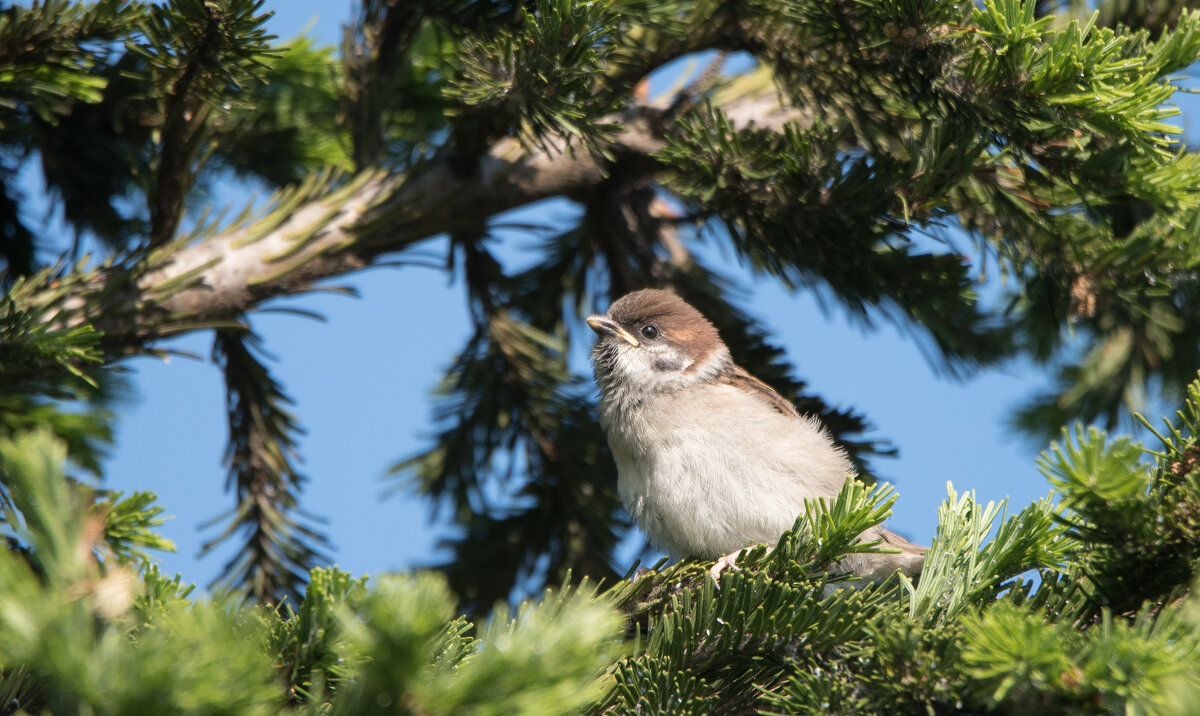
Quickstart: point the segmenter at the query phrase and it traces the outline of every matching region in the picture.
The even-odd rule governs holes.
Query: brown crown
[[[658,327],[664,338],[680,346],[695,360],[723,345],[715,327],[697,310],[671,291],[653,289],[644,289],[625,295],[611,305],[607,315],[635,336],[644,325],[652,323]]]

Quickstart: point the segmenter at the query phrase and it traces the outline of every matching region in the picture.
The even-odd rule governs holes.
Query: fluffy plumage
[[[645,290],[628,294],[613,304],[606,315],[589,317],[588,323],[599,335],[593,351],[595,378],[601,390],[600,417],[619,470],[618,488],[625,506],[654,543],[676,557],[717,558],[757,543],[774,544],[804,508],[804,498],[835,497],[853,466],[816,419],[800,415],[791,403],[734,363],[713,325],[691,306],[669,291]],[[843,565],[864,579],[880,579],[899,569],[911,574],[920,571],[925,550],[880,527],[863,536],[903,550],[896,555],[854,555]]]

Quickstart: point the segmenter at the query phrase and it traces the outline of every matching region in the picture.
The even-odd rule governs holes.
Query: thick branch
[[[576,146],[567,152],[564,138],[549,137],[545,149],[526,149],[510,138],[497,142],[480,160],[475,171],[465,174],[444,159],[406,173],[361,172],[343,187],[310,189],[307,201],[280,199],[278,208],[259,221],[189,245],[163,247],[140,265],[138,274],[113,270],[81,285],[59,302],[58,323],[71,325],[87,319],[104,334],[103,347],[111,353],[140,352],[157,338],[213,324],[230,323],[268,299],[309,291],[315,282],[369,267],[380,254],[400,251],[430,236],[478,227],[496,214],[556,195],[584,199],[606,178],[617,163],[624,177],[651,176],[659,168],[653,154],[663,147],[671,122],[660,108],[639,107],[621,118],[623,128],[606,147],[612,160],[603,159]],[[732,117],[774,129],[782,124],[777,97],[768,83],[723,99],[722,106]]]
[[[199,323],[228,320],[271,298],[306,291],[317,281],[368,267],[379,254],[401,250],[424,238],[485,222],[489,216],[549,197],[579,195],[602,182],[608,170],[607,162],[578,149],[564,154],[562,141],[550,142],[551,150],[527,150],[508,138],[494,145],[471,176],[457,173],[445,162],[435,162],[418,172],[403,175],[364,171],[350,185],[304,204],[280,218],[271,218],[170,252],[113,301],[92,301],[100,291],[115,292],[95,282],[66,302],[69,310],[92,313],[93,324],[105,334],[104,344],[110,352],[133,351],[159,336],[182,331]],[[631,119],[609,148],[616,160],[648,173],[656,166],[651,155],[663,145],[649,117]]]

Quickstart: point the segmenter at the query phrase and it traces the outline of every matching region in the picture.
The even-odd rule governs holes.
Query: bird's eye
[[[655,340],[660,334],[658,327],[653,324],[648,324],[639,329],[642,336],[649,340]]]

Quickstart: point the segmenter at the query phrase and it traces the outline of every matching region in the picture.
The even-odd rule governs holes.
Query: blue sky
[[[361,299],[315,294],[276,304],[315,310],[329,319],[324,323],[282,314],[252,316],[253,325],[279,360],[271,369],[296,401],[295,411],[308,433],[300,441],[304,472],[310,479],[301,501],[304,508],[326,519],[335,563],[356,574],[408,569],[433,561],[436,542],[448,527],[430,522],[430,506],[406,495],[382,496],[395,483],[383,480],[389,464],[427,446],[432,431],[430,394],[443,371],[467,338],[468,322],[464,293],[443,272],[419,267],[374,270],[332,283],[356,287]],[[765,321],[811,388],[838,406],[853,406],[872,420],[875,435],[900,447],[900,458],[876,462],[877,469],[896,485],[900,498],[890,525],[919,543],[928,544],[936,528],[936,511],[950,480],[959,491],[974,490],[982,501],[1009,498],[1016,510],[1050,490],[1034,463],[1042,447],[1009,432],[1004,423],[1013,406],[1043,384],[1041,374],[1026,362],[1016,361],[959,382],[940,376],[923,356],[915,340],[883,321],[871,332],[851,324],[840,309],[823,310],[811,293],[788,293],[774,283],[746,280],[743,306]],[[106,464],[107,486],[119,490],[152,489],[173,519],[162,531],[179,546],[179,553],[161,556],[163,568],[203,587],[220,571],[231,549],[197,560],[200,545],[218,530],[197,531],[198,525],[230,509],[233,499],[224,492],[225,415],[220,374],[210,362],[177,357],[167,362],[143,357],[128,362],[137,396],[122,409],[115,450]],[[284,40],[305,29],[323,44],[338,45],[350,2],[272,2],[265,6],[277,13],[268,26]],[[521,220],[544,224],[565,218],[566,208],[553,202],[521,212]],[[528,235],[502,231],[503,255],[518,261],[535,241]],[[195,334],[168,345],[207,358],[212,344],[209,334]],[[747,276],[726,256],[731,275]],[[241,199],[231,190],[216,201]],[[433,241],[433,251],[445,250],[443,242]]]

